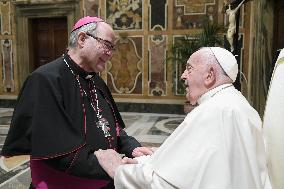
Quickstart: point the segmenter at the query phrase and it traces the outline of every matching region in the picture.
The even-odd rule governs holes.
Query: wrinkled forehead
[[[109,24],[105,22],[98,22],[97,25],[98,23],[97,29],[100,30],[109,31],[114,32],[110,24]]]
[[[194,66],[204,65],[205,63],[204,61],[207,59],[202,55],[202,51],[199,50],[197,51],[190,56],[187,62],[187,65]]]
[[[113,38],[115,37],[115,33],[111,26],[112,25],[107,24],[109,23],[103,22],[99,22],[97,28],[98,33],[109,35],[113,37]]]

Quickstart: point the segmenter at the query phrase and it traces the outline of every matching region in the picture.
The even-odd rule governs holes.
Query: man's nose
[[[186,78],[186,70],[182,73],[181,78],[181,80],[185,80]]]

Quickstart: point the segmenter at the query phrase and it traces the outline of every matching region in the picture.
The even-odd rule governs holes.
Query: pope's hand
[[[111,149],[106,149],[108,150],[99,150],[94,152],[94,153],[98,160],[101,166],[108,174],[111,178],[114,178],[115,172],[118,166],[122,164],[123,164],[122,161],[120,154],[119,154],[115,151]]]
[[[154,150],[150,148],[146,147],[137,147],[133,150],[132,155],[133,157],[137,157],[145,155],[152,155],[154,152]]]

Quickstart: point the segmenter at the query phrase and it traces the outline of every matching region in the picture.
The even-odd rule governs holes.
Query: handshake
[[[94,152],[94,154],[97,158],[99,163],[101,166],[107,173],[111,178],[114,178],[115,172],[118,167],[119,166],[125,164],[136,164],[138,163],[137,159],[133,158],[123,157],[122,159],[121,155],[114,150],[113,149],[101,150],[102,149],[99,150]],[[143,147],[138,147],[133,150],[132,155],[134,157],[138,157],[146,155],[151,155],[154,153],[154,149],[153,148]]]

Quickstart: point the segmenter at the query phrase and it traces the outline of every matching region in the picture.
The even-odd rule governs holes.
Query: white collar
[[[223,84],[212,89],[203,94],[197,101],[197,102],[199,105],[212,97],[217,93],[229,87],[233,86],[233,84],[229,83],[231,84]]]

